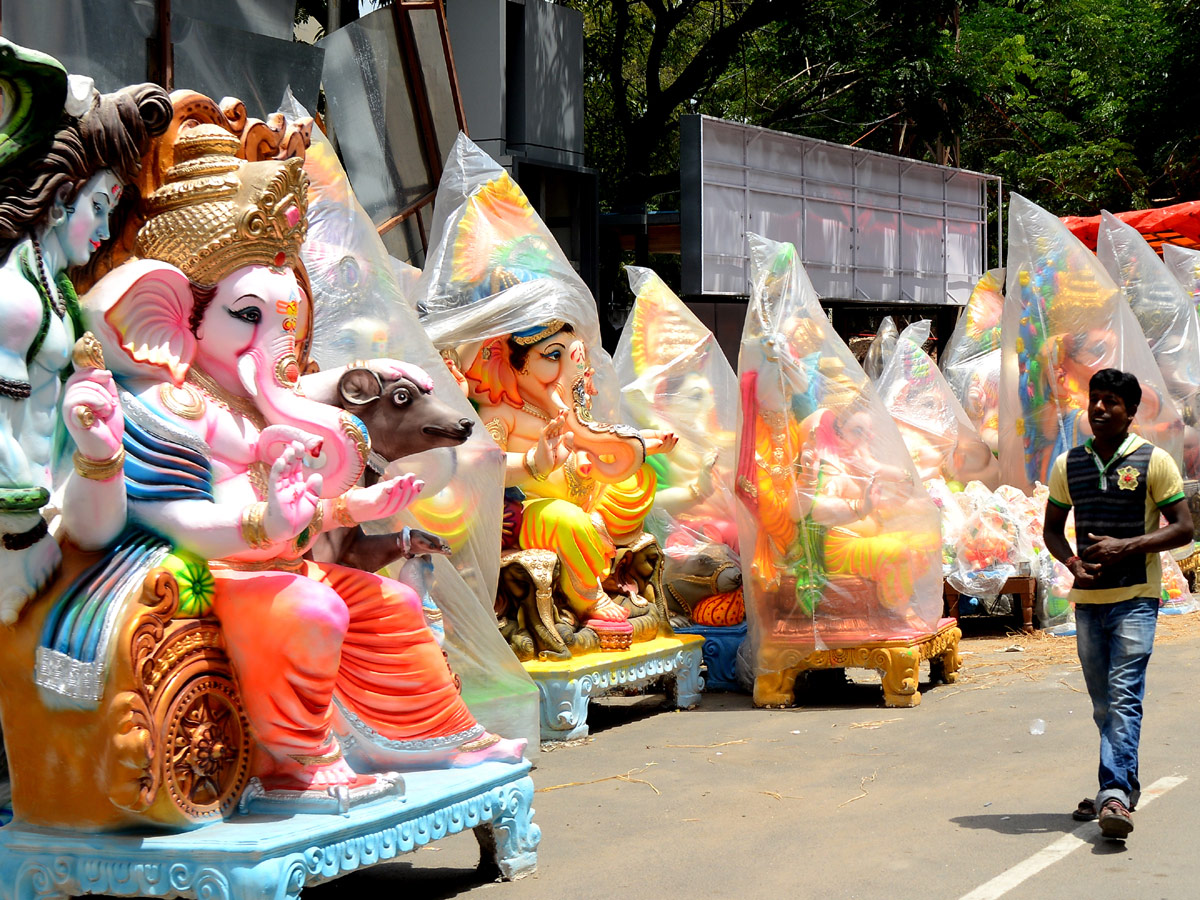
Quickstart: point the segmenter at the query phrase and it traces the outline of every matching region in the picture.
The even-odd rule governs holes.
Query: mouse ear
[[[339,394],[344,402],[350,406],[361,407],[369,404],[379,399],[382,394],[383,386],[381,379],[374,371],[364,368],[351,368],[346,371],[339,380],[338,386]]]

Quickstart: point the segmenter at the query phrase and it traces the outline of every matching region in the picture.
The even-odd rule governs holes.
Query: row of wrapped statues
[[[648,314],[629,365],[648,378],[635,425],[623,424],[616,366],[601,347],[595,302],[521,191],[505,171],[462,136],[445,168],[426,267],[419,273],[389,258],[330,145],[295,103],[262,122],[237,101],[142,85],[103,95],[47,55],[0,43],[0,82],[21,103],[4,106],[0,134],[0,277],[5,280],[0,551],[0,714],[6,751],[0,802],[23,825],[110,832],[148,825],[184,830],[229,816],[250,798],[326,812],[402,789],[398,772],[520,762],[537,734],[537,693],[520,662],[629,651],[699,616],[733,625],[743,618],[729,470],[735,425],[703,371],[658,372],[665,319],[688,312],[659,281],[651,286],[672,311]],[[705,355],[728,382],[733,374],[706,330],[690,319],[669,346]],[[678,425],[656,415],[687,395]]]
[[[1178,454],[1185,434],[1175,403],[1191,403],[1197,384],[1165,325],[1158,345],[1123,346],[1120,330],[1138,327],[1103,269],[1085,263],[1033,205],[1015,198],[1013,239],[1027,254],[980,282],[941,371],[923,349],[929,328],[904,331],[872,381],[830,324],[793,246],[749,235],[750,299],[736,374],[710,331],[651,270],[628,270],[636,301],[614,358],[603,349],[595,300],[514,180],[462,135],[445,164],[422,270],[390,259],[328,141],[294,102],[263,122],[237,102],[143,85],[104,95],[45,55],[0,42],[0,79],[27,102],[5,106],[0,124],[0,267],[4,362],[0,375],[0,640],[0,708],[15,817],[26,824],[101,831],[147,825],[184,829],[230,815],[247,794],[333,809],[395,789],[394,772],[520,762],[537,734],[537,694],[522,664],[627,652],[691,627],[750,630],[739,657],[749,680],[776,678],[800,652],[920,639],[941,627],[943,577],[952,561],[969,588],[986,593],[1013,539],[993,495],[1002,481],[1034,490],[1054,449],[1082,425],[1077,387],[1101,364],[1133,369],[1161,402],[1139,409],[1139,426]],[[1164,382],[1154,355],[1177,362]]]

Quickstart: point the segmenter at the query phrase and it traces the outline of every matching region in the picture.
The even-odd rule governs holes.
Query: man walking
[[[1043,536],[1048,550],[1071,571],[1075,582],[1069,598],[1075,605],[1078,653],[1100,736],[1099,791],[1094,800],[1083,800],[1073,814],[1080,821],[1097,817],[1105,837],[1124,838],[1134,829],[1131,814],[1139,798],[1138,753],[1146,669],[1152,651],[1161,591],[1160,553],[1192,542],[1192,519],[1184,497],[1181,475],[1169,454],[1128,431],[1143,394],[1135,376],[1112,368],[1096,371],[1089,383],[1088,419],[1094,437],[1058,457],[1051,473]],[[1072,550],[1065,534],[1067,514],[1074,506],[1077,553]],[[1160,512],[1169,524],[1159,529]]]

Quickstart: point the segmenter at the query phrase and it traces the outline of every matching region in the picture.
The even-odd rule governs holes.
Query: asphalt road
[[[1200,894],[1200,827],[1191,815],[1200,800],[1200,719],[1195,715],[1200,616],[1164,618],[1150,672],[1141,754],[1142,782],[1164,790],[1135,814],[1136,829],[1126,843],[1101,840],[1095,824],[1080,827],[1068,814],[1082,797],[1094,794],[1098,742],[1071,639],[1004,635],[968,638],[960,683],[924,689],[918,709],[886,709],[870,673],[853,672],[855,683],[812,685],[800,696],[803,706],[783,711],[754,710],[747,695],[711,694],[692,712],[664,712],[655,697],[621,698],[592,703],[590,740],[537,755],[535,817],[543,832],[538,874],[514,883],[498,883],[493,870],[478,866],[478,849],[472,834],[456,835],[393,862],[304,890],[304,900],[481,897],[498,900],[770,897],[1091,900],[1107,898],[1197,898]],[[1030,734],[1034,719],[1045,721],[1044,734]]]

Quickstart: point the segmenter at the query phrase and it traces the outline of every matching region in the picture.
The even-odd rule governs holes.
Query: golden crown
[[[181,132],[174,146],[174,161],[165,174],[164,183],[146,200],[147,222],[139,229],[135,246],[136,255],[173,264],[198,285],[211,286],[230,273],[245,266],[295,267],[306,232],[308,181],[300,158],[246,162],[236,157],[240,143],[238,137],[218,125],[201,124]]]

